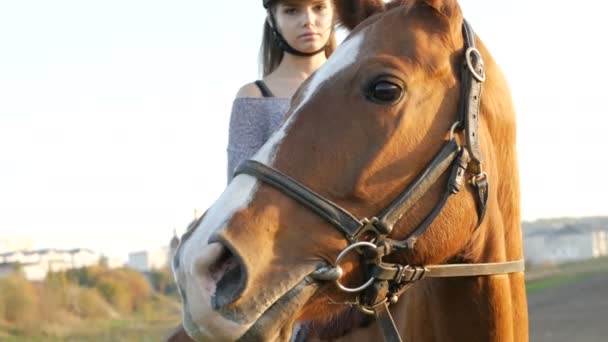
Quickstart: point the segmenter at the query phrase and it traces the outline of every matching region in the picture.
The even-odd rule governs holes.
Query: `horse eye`
[[[384,104],[392,104],[396,102],[401,98],[402,94],[402,88],[398,85],[394,83],[387,81],[383,80],[373,84],[368,95],[372,101],[378,102]]]

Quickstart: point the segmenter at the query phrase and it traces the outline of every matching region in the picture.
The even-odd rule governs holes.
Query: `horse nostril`
[[[222,251],[218,259],[209,266],[209,275],[216,285],[215,293],[212,298],[212,307],[217,310],[233,302],[239,298],[245,286],[245,274],[243,266],[239,258],[232,253],[228,248],[222,245]]]
[[[222,246],[222,248],[218,259],[209,266],[209,274],[212,280],[217,283],[221,278],[226,271],[233,268],[236,264],[231,252],[226,248]]]

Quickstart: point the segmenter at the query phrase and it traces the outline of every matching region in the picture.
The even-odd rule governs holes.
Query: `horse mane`
[[[477,40],[478,48],[484,57],[488,79],[484,84],[480,113],[484,118],[487,130],[493,134],[484,137],[491,153],[487,158],[496,160],[496,164],[501,165],[498,169],[492,170],[496,175],[493,179],[493,184],[496,188],[497,202],[501,209],[504,232],[505,244],[511,248],[517,248],[509,258],[512,260],[524,257],[520,242],[508,241],[512,239],[521,239],[521,233],[516,234],[510,230],[520,230],[520,200],[519,179],[516,144],[516,116],[508,84],[502,72],[483,43]]]

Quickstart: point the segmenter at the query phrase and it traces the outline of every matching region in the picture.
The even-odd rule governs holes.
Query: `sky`
[[[0,0],[0,237],[30,236],[35,248],[89,248],[113,256],[126,258],[128,252],[166,245],[175,231],[182,233],[195,214],[209,207],[225,188],[227,130],[232,101],[239,87],[260,77],[257,61],[264,11],[259,1],[54,0]],[[502,68],[510,85],[517,113],[523,220],[568,216],[608,215],[605,195],[608,191],[606,154],[607,114],[605,103],[608,76],[605,16],[596,1],[534,0],[461,0],[462,11]]]

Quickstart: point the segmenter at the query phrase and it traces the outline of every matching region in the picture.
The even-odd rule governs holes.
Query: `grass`
[[[152,341],[156,342],[164,340],[170,331],[174,329],[180,321],[180,317],[178,316],[156,321],[144,321],[135,317],[131,317],[119,320],[114,320],[87,322],[86,325],[72,331],[66,336],[61,337],[55,336],[38,336],[40,335],[28,336],[0,335],[0,341],[5,342],[143,342]]]
[[[11,326],[0,321],[0,341],[5,342],[149,342],[163,341],[167,336],[178,324],[181,320],[181,306],[176,298],[163,297],[150,303],[148,310],[130,315],[122,315],[115,318],[97,319],[75,319],[69,322],[65,320],[61,323],[51,324],[40,323],[40,331],[28,333],[14,331]]]
[[[64,337],[36,336],[11,336],[0,339],[1,341],[5,342],[149,342],[154,342],[163,341],[171,330],[177,326],[178,321],[173,322],[166,322],[151,324],[140,324],[136,322],[127,322],[129,326],[121,327],[110,327],[106,330],[100,331],[93,331],[85,332]]]
[[[563,275],[553,276],[541,279],[526,282],[526,289],[528,293],[532,293],[559,286],[579,281],[583,278],[579,275],[573,275]]]
[[[556,265],[548,265],[541,267],[535,267],[526,272],[526,288],[528,293],[532,293],[568,284],[575,283],[589,276],[599,273],[608,272],[608,257],[601,257],[588,260],[572,262]]]
[[[103,342],[132,342],[162,341],[172,329],[176,327],[179,321],[179,317],[178,319],[153,322],[144,322],[136,320],[128,320],[114,321],[109,324],[108,328],[93,334],[90,332],[85,332],[81,334],[77,334],[66,338],[62,341]]]

